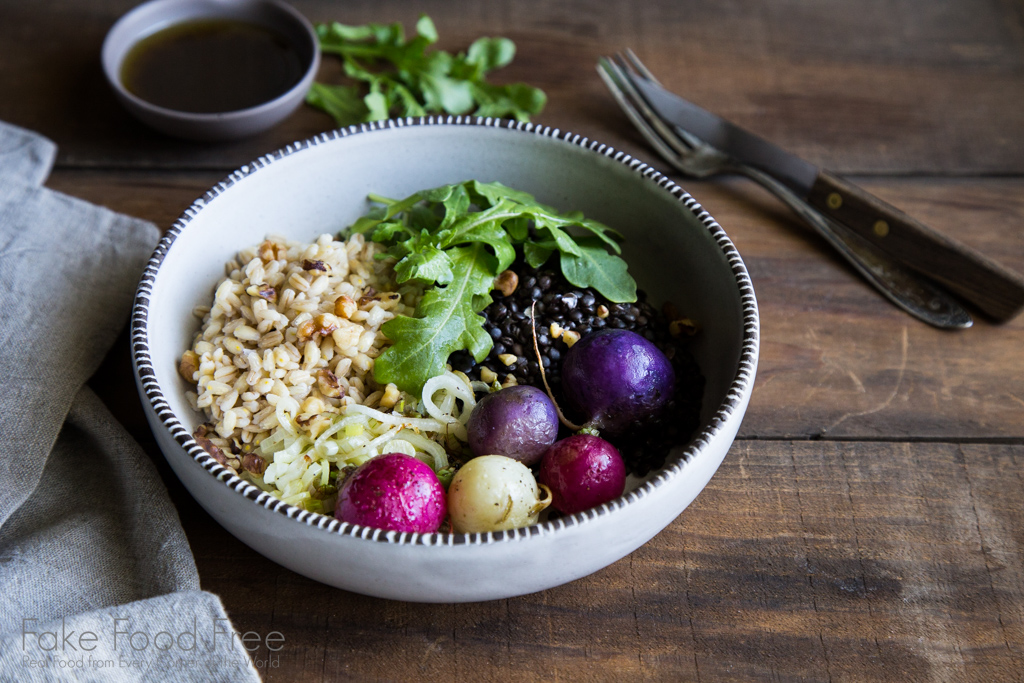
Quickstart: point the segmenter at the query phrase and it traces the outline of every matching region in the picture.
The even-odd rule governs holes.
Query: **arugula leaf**
[[[632,302],[636,300],[636,284],[627,272],[626,264],[622,259],[607,252],[603,247],[601,241],[593,238],[583,238],[578,243],[578,255],[563,251],[560,256],[561,269],[567,280],[578,287],[590,286],[602,293],[609,300],[616,303]]]
[[[553,241],[534,242],[528,241],[523,243],[524,258],[529,266],[536,269],[543,265],[557,249],[557,243]]]
[[[506,117],[527,121],[543,109],[547,98],[541,90],[522,83],[497,85],[486,82],[487,73],[510,64],[515,55],[515,44],[506,38],[481,38],[473,42],[466,53],[453,54],[440,50],[428,50],[438,39],[436,27],[428,15],[422,15],[416,25],[416,36],[407,41],[401,23],[352,26],[336,23],[316,25],[321,52],[338,56],[342,61],[345,74],[355,85],[331,85],[315,82],[306,97],[306,103],[327,112],[341,126],[384,119],[390,116],[421,116],[431,113],[466,114],[471,112],[477,116]]]
[[[385,335],[396,342],[376,359],[374,366],[375,378],[382,383],[394,383],[401,388],[418,393],[427,379],[443,374],[448,356],[457,350],[467,349],[478,362],[485,358],[493,343],[483,326],[483,318],[478,313],[492,301],[489,294],[494,278],[494,260],[479,243],[450,250],[453,278],[450,284],[427,290],[417,308],[418,317],[399,316],[385,323],[381,328]]]
[[[398,282],[402,283],[415,279],[429,284],[434,283],[445,285],[451,283],[455,277],[454,264],[451,258],[444,252],[429,244],[424,246],[418,251],[410,254],[396,265],[395,269]]]
[[[613,302],[636,301],[636,286],[618,253],[617,232],[578,213],[562,213],[538,203],[531,195],[499,184],[468,181],[421,191],[399,201],[371,194],[370,200],[380,204],[350,226],[349,232],[361,232],[387,247],[387,254],[397,259],[395,269],[398,282],[416,281],[428,286],[413,317],[400,316],[386,323],[381,330],[393,343],[375,361],[375,376],[380,383],[392,382],[410,393],[418,394],[426,380],[441,373],[451,352],[466,349],[480,362],[491,349],[493,341],[483,329],[483,319],[479,314],[492,300],[490,294],[496,276],[512,264],[519,251],[530,266],[539,267],[557,252],[565,279],[579,287],[592,287]]]

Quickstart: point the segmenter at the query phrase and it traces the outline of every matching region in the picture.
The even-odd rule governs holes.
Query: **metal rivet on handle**
[[[879,220],[874,223],[873,228],[875,234],[880,237],[885,237],[889,232],[889,226],[887,222],[883,220]]]
[[[827,200],[828,207],[834,210],[839,208],[843,205],[843,200],[841,196],[837,193],[833,192],[828,195]]]

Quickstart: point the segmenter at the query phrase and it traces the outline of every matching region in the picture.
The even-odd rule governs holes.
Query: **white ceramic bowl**
[[[454,602],[496,599],[543,590],[585,576],[629,554],[673,521],[707,484],[732,444],[751,394],[758,354],[758,313],[750,280],[742,259],[725,233],[696,201],[666,177],[636,159],[580,136],[515,122],[451,118],[393,121],[326,133],[264,156],[236,171],[194,203],[162,238],[139,285],[132,321],[133,358],[138,384],[150,424],[170,465],[198,502],[233,535],[275,562],[320,582],[368,595],[413,601]],[[190,409],[176,366],[198,326],[191,309],[210,300],[225,264],[239,249],[274,233],[305,241],[345,228],[368,209],[368,192],[400,198],[421,189],[468,179],[499,182],[534,194],[539,201],[566,210],[580,210],[624,233],[624,255],[634,276],[656,304],[668,298],[703,326],[692,350],[707,380],[700,430],[691,443],[678,445],[665,466],[642,480],[630,479],[625,495],[595,509],[511,532],[475,534],[407,534],[351,525],[289,506],[247,483],[209,457],[189,435],[204,419]]]

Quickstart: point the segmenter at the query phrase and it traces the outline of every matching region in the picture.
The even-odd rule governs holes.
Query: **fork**
[[[865,279],[894,304],[914,317],[939,328],[966,328],[972,325],[972,318],[959,303],[943,290],[900,265],[871,243],[816,210],[786,186],[760,170],[735,161],[724,153],[680,128],[663,121],[651,108],[633,84],[633,79],[639,77],[661,86],[658,81],[630,49],[623,54],[599,59],[598,72],[622,109],[644,137],[661,157],[686,176],[702,179],[721,174],[738,174],[756,182],[782,201],[857,270]]]

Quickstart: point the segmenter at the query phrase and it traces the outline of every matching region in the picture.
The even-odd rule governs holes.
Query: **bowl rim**
[[[128,32],[132,20],[151,14],[159,16],[161,12],[185,3],[180,0],[149,0],[134,7],[118,19],[107,32],[101,48],[101,66],[108,84],[118,96],[151,115],[198,125],[228,123],[255,117],[278,108],[294,100],[300,92],[304,95],[315,78],[321,62],[319,39],[312,23],[292,6],[280,0],[255,0],[250,3],[270,7],[282,17],[293,23],[310,42],[311,56],[298,82],[276,97],[242,109],[213,112],[191,112],[158,105],[131,92],[123,83],[120,73],[126,58],[141,41],[164,29],[206,19],[232,16],[232,11],[244,9],[244,2],[237,5],[210,3],[206,6],[209,12],[193,13],[170,22],[149,33]],[[125,48],[119,51],[115,50],[115,41],[124,34]]]
[[[684,468],[705,449],[739,408],[752,390],[759,346],[759,315],[752,282],[740,254],[716,220],[685,190],[659,171],[644,162],[600,142],[571,132],[525,122],[467,116],[427,116],[374,122],[336,129],[282,147],[238,168],[193,202],[164,234],[147,263],[136,292],[131,321],[131,351],[139,384],[155,415],[186,454],[232,491],[271,511],[336,536],[401,545],[446,546],[483,545],[561,533],[593,520],[598,520],[651,495],[682,475]],[[737,370],[714,414],[678,456],[670,458],[656,474],[635,489],[597,507],[525,527],[504,531],[471,533],[437,532],[427,533],[397,532],[339,521],[332,516],[307,511],[287,503],[240,478],[233,470],[220,464],[200,446],[171,409],[157,380],[147,342],[149,301],[160,267],[177,237],[203,209],[207,203],[246,178],[295,153],[345,138],[398,128],[464,126],[502,128],[566,142],[614,160],[639,175],[653,181],[690,210],[710,234],[726,258],[739,291],[743,330]]]

